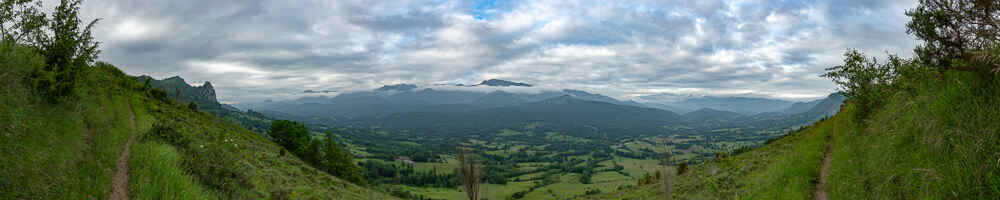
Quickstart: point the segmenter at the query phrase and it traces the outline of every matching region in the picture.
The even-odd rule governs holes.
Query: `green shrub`
[[[174,128],[173,124],[168,122],[158,121],[152,125],[152,127],[148,133],[143,136],[143,140],[147,140],[156,139],[161,140],[169,144],[182,148],[187,147],[190,143],[190,139],[188,138],[182,133]]]
[[[845,57],[843,65],[827,68],[827,72],[821,76],[830,78],[839,85],[840,89],[849,100],[858,105],[860,109],[856,116],[859,119],[865,119],[870,111],[882,104],[883,100],[887,98],[890,93],[890,85],[896,80],[898,76],[897,72],[904,68],[910,62],[891,54],[887,63],[879,63],[875,57],[867,57],[862,53],[856,50],[848,50],[844,55]]]
[[[364,180],[362,175],[361,168],[355,163],[351,154],[341,148],[334,138],[333,133],[327,133],[323,151],[324,155],[321,162],[323,169],[332,175],[336,176],[348,181],[359,184],[364,184]]]
[[[192,102],[189,102],[188,106],[187,104],[187,108],[191,110],[195,111],[199,110],[198,109],[197,103],[196,105],[192,100]]]
[[[687,162],[683,162],[681,163],[680,163],[677,169],[677,175],[681,175],[688,171],[688,164]]]
[[[97,20],[92,21],[84,27],[80,26],[79,10],[80,0],[62,0],[55,9],[50,20],[40,10],[41,4],[32,4],[33,0],[23,1],[5,1],[0,4],[5,10],[1,16],[3,26],[21,27],[20,35],[11,35],[5,32],[3,38],[5,43],[11,42],[36,48],[45,60],[46,66],[33,69],[29,76],[32,87],[42,96],[51,103],[56,103],[68,98],[74,97],[74,91],[82,73],[95,61],[99,52],[98,45],[91,34],[92,27],[96,24]],[[17,7],[36,11],[30,12],[7,12],[14,7]],[[25,39],[23,34],[31,35]]]
[[[148,90],[148,94],[151,98],[167,103],[172,102],[172,101],[164,90],[157,88],[151,88]]]
[[[297,122],[285,120],[277,120],[273,121],[267,134],[270,136],[273,141],[293,153],[293,154],[300,155],[305,151],[310,143],[309,133],[305,126]]]
[[[221,144],[206,143],[196,146],[190,146],[185,153],[188,155],[182,163],[187,169],[187,171],[194,175],[202,184],[212,189],[223,192],[233,199],[242,199],[244,189],[252,186],[248,179],[247,171],[236,170],[239,166],[234,158],[225,151]]]
[[[995,48],[1000,40],[1000,20],[996,20],[996,16],[1000,14],[1000,1],[966,0],[921,0],[917,8],[906,11],[906,15],[910,17],[911,21],[907,23],[907,32],[925,42],[915,50],[919,61],[941,68],[954,69],[977,72],[983,74],[989,73],[993,66],[983,65],[970,65],[963,63],[968,61],[983,49]]]

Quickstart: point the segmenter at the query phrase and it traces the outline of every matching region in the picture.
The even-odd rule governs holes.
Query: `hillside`
[[[264,133],[274,119],[258,112],[248,111],[243,111],[230,105],[219,103],[215,96],[216,92],[209,81],[200,86],[193,86],[189,84],[182,78],[178,76],[174,76],[163,80],[158,80],[148,76],[143,75],[136,78],[141,84],[145,84],[148,80],[149,87],[159,89],[165,92],[167,97],[181,104],[188,104],[193,102],[198,110],[213,114],[231,123],[237,124],[252,131],[260,133]]]
[[[985,78],[969,72],[946,71],[941,73],[932,72],[919,79],[908,79],[902,88],[912,88],[894,94],[865,121],[857,121],[857,104],[846,104],[836,116],[747,152],[729,157],[722,157],[693,167],[689,172],[674,177],[671,196],[675,199],[724,199],[737,198],[760,199],[810,199],[821,190],[832,199],[991,199],[1000,194],[996,189],[1000,182],[1000,167],[997,163],[997,154],[1000,150],[1000,102],[996,98],[1000,93],[1000,79]],[[656,183],[588,196],[589,199],[663,199],[663,184]],[[823,190],[816,188],[825,152],[830,154]]]
[[[0,70],[0,126],[3,133],[0,137],[0,169],[0,199],[104,199],[109,197],[113,182],[125,181],[115,189],[128,188],[123,194],[135,199],[394,199],[389,196],[349,183],[312,168],[262,136],[207,113],[189,109],[184,105],[168,99],[165,94],[145,87],[134,78],[126,75],[113,66],[101,63],[83,68],[73,93],[56,103],[45,101],[26,82],[32,69],[43,67],[41,56],[29,48],[6,44],[0,47]],[[116,173],[126,176],[112,178]]]
[[[221,108],[221,106],[218,102],[214,88],[210,82],[206,82],[202,85],[198,86],[191,86],[182,78],[178,76],[170,77],[162,80],[158,80],[148,76],[138,76],[138,81],[142,83],[148,81],[151,86],[155,88],[159,88],[163,90],[167,93],[167,96],[172,98],[183,104],[194,102],[201,108]]]
[[[462,134],[465,130],[515,128],[522,127],[526,124],[540,122],[552,127],[556,130],[579,136],[584,136],[601,132],[615,132],[621,135],[625,135],[639,131],[660,131],[661,126],[673,124],[679,121],[678,116],[671,112],[657,109],[618,105],[602,102],[581,100],[567,95],[538,102],[491,108],[481,108],[458,104],[438,106],[413,112],[398,114],[383,118],[369,120],[365,119],[359,121],[365,123],[373,123],[390,130],[401,129],[427,130],[428,133],[445,134]],[[588,127],[598,127],[605,130],[594,130]]]
[[[796,104],[790,101],[775,99],[744,97],[724,97],[706,96],[696,97],[688,96],[666,95],[650,95],[638,97],[645,103],[655,107],[680,113],[684,113],[704,108],[723,111],[729,111],[747,115],[751,115],[760,113],[780,111]],[[805,105],[795,106],[807,109],[813,107],[805,102],[800,102]]]

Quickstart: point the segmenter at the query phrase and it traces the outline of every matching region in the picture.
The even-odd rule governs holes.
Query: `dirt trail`
[[[825,151],[824,157],[821,163],[820,169],[819,180],[813,192],[813,200],[828,200],[827,194],[825,190],[825,186],[827,181],[828,173],[830,165],[830,160],[832,156],[833,138],[836,133],[837,124],[834,120],[830,120],[833,125],[832,130],[828,136]]]
[[[122,200],[129,199],[129,170],[130,172],[129,162],[131,146],[134,142],[136,137],[136,118],[131,106],[130,102],[126,102],[128,106],[129,110],[131,126],[131,133],[121,152],[116,164],[116,168],[112,180],[112,185],[111,192],[108,199],[115,200]]]

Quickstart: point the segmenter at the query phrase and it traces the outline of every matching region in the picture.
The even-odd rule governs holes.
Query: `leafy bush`
[[[924,44],[916,49],[920,61],[939,67],[957,69],[984,73],[988,73],[989,68],[979,65],[955,65],[957,60],[969,60],[977,51],[996,47],[1000,38],[1000,20],[996,20],[1000,12],[1000,1],[966,0],[921,0],[918,7],[907,11],[906,15],[910,17],[911,21],[907,23],[907,32],[924,41]]]
[[[269,130],[267,133],[274,142],[297,155],[301,155],[307,148],[310,143],[309,133],[305,126],[297,122],[286,120],[277,120],[272,122]]]
[[[332,133],[327,133],[326,139],[324,142],[323,154],[324,154],[323,158],[320,162],[322,166],[321,168],[333,175],[354,183],[363,184],[364,182],[360,167],[355,163],[351,154],[341,148],[334,138]]]
[[[306,127],[298,122],[283,120],[275,120],[271,125],[268,134],[274,142],[283,147],[314,167],[333,175],[357,184],[365,184],[361,171],[361,168],[355,163],[351,154],[343,150],[336,141],[332,133],[327,134],[326,140],[312,139]]]
[[[236,199],[243,199],[241,192],[252,185],[248,179],[247,171],[238,170],[239,166],[234,158],[225,151],[221,144],[206,143],[195,147],[188,148],[185,153],[188,155],[183,162],[188,172],[192,173],[202,184],[216,190],[221,191]]]
[[[66,98],[72,97],[79,78],[86,68],[95,61],[99,52],[98,45],[91,34],[92,27],[96,24],[97,20],[92,21],[83,28],[79,16],[79,10],[80,0],[61,0],[59,5],[55,9],[50,20],[42,10],[42,3],[31,0],[20,0],[18,1],[6,1],[0,2],[0,27],[3,27],[2,38],[4,45],[12,44],[29,46],[35,48],[44,58],[46,66],[33,69],[29,74],[31,86],[42,96],[51,103],[56,103]]]
[[[684,162],[680,163],[677,169],[677,175],[681,175],[688,171],[688,164],[687,162]]]
[[[185,136],[184,134],[179,131],[177,131],[171,123],[162,121],[157,121],[152,127],[147,134],[143,135],[143,140],[158,139],[175,146],[182,147],[186,147],[190,144],[190,139]]]
[[[171,102],[171,99],[170,99],[165,91],[161,89],[157,88],[150,88],[148,91],[148,96],[152,97],[154,99],[167,103]]]
[[[848,50],[844,55],[845,57],[843,65],[827,68],[827,72],[821,76],[830,78],[841,87],[839,88],[850,100],[858,105],[860,109],[856,116],[860,119],[865,118],[870,111],[881,104],[883,100],[887,98],[889,94],[890,85],[898,76],[897,72],[910,62],[893,55],[890,55],[888,63],[879,63],[875,57],[868,58],[862,53],[856,50]]]

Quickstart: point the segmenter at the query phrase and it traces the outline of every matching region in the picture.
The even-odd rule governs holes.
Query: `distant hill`
[[[273,119],[264,115],[255,115],[246,110],[240,109],[231,105],[226,104],[222,104],[217,101],[216,93],[212,84],[206,81],[202,86],[193,86],[189,84],[182,78],[178,76],[174,76],[163,80],[157,80],[151,77],[143,75],[135,78],[140,82],[144,84],[148,80],[151,87],[163,90],[167,95],[167,97],[184,105],[194,102],[199,110],[214,114],[233,123],[238,124],[252,131],[263,134]]]
[[[684,113],[703,108],[710,108],[715,110],[730,111],[748,115],[785,110],[793,106],[797,109],[806,110],[812,107],[817,102],[795,102],[777,99],[748,97],[702,96],[671,94],[654,94],[637,97],[641,102],[649,106],[667,110],[671,110],[680,113]]]
[[[502,86],[491,92],[482,92],[471,90],[453,90],[425,88],[409,84],[386,85],[375,90],[345,93],[332,97],[316,96],[287,101],[272,101],[236,105],[244,109],[254,110],[277,117],[330,126],[378,127],[382,129],[431,134],[469,134],[516,128],[532,122],[544,122],[546,127],[563,131],[574,131],[582,135],[621,132],[648,134],[671,131],[677,133],[731,129],[746,133],[758,132],[777,133],[787,129],[802,126],[835,113],[843,98],[831,98],[798,104],[781,100],[735,97],[696,97],[672,104],[644,103],[619,100],[611,97],[579,90],[567,89],[534,93],[518,93],[505,91]],[[486,80],[485,83],[506,83],[498,80]],[[684,116],[672,110],[683,110]],[[669,125],[682,125],[668,129]],[[767,138],[766,133],[759,138]],[[676,129],[686,127],[691,129]]]
[[[668,103],[668,105],[676,107],[695,108],[708,108],[725,111],[730,111],[745,114],[754,114],[767,112],[771,112],[783,109],[793,104],[793,102],[783,100],[759,98],[737,97],[718,97],[706,96],[704,97],[688,99],[674,103]]]
[[[739,113],[728,111],[722,111],[709,108],[703,108],[683,114],[681,117],[688,121],[694,122],[711,121],[726,121],[739,119],[745,117],[745,115]]]
[[[387,85],[379,88],[374,91],[409,91],[417,88],[417,86],[416,85],[408,84],[398,84],[394,85]]]
[[[515,94],[502,91],[494,91],[480,97],[470,104],[483,107],[499,107],[516,105],[521,104],[526,102],[527,100],[520,98]]]
[[[648,107],[666,110],[681,114],[690,112],[695,110],[699,108],[694,108],[682,107],[671,105],[666,103],[652,102],[646,102],[642,104]]]
[[[490,108],[479,108],[466,104],[457,104],[436,106],[431,109],[425,109],[413,112],[401,113],[381,118],[357,119],[354,124],[374,125],[391,130],[421,130],[429,134],[442,134],[449,135],[479,132],[470,130],[519,128],[532,123],[542,123],[548,130],[565,132],[576,136],[588,136],[601,133],[614,133],[618,135],[634,135],[646,133],[666,132],[662,127],[681,123],[681,117],[673,112],[657,109],[614,104],[603,102],[583,100],[569,95],[565,95],[540,101],[515,105]]]
[[[202,86],[191,86],[182,78],[178,76],[175,76],[160,80],[155,79],[149,76],[143,76],[136,77],[140,83],[148,80],[152,87],[163,89],[168,95],[168,96],[182,103],[195,102],[200,108],[220,108],[222,107],[218,101],[216,95],[213,85],[206,81]]]
[[[504,87],[516,86],[517,87],[531,87],[534,85],[529,84],[510,81],[497,79],[488,79],[490,80],[485,80],[478,84],[477,85],[495,86]]]
[[[304,118],[311,118],[315,117],[344,119],[382,117],[394,114],[421,110],[442,105],[463,104],[472,107],[491,107],[512,105],[535,102],[565,95],[569,95],[579,99],[631,106],[645,106],[639,103],[631,101],[622,101],[606,96],[578,90],[567,89],[559,91],[548,91],[537,93],[514,93],[501,90],[506,87],[531,87],[531,85],[496,79],[491,79],[470,87],[497,87],[497,91],[487,92],[460,90],[434,89],[428,88],[420,89],[417,85],[405,84],[387,85],[371,91],[363,91],[346,93],[331,97],[319,96],[303,97],[299,99],[286,101],[271,101],[237,104],[239,108],[262,111],[278,111],[300,116]]]

